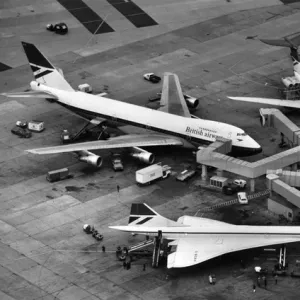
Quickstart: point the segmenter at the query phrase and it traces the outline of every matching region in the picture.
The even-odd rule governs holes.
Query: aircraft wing
[[[141,134],[134,135],[124,135],[108,139],[109,140],[103,140],[71,144],[48,147],[42,148],[25,150],[28,152],[36,154],[52,154],[68,152],[74,152],[84,150],[95,150],[106,149],[121,148],[132,147],[139,146],[137,147],[157,146],[178,145],[182,145],[181,141],[174,138],[163,135],[155,135],[149,134],[145,135]]]
[[[176,251],[168,255],[167,268],[178,268],[191,266],[208,260],[221,255],[228,253],[252,248],[278,244],[282,244],[290,242],[295,242],[300,240],[300,236],[286,236],[282,235],[272,236],[267,234],[265,235],[249,235],[245,233],[244,235],[237,235],[233,234],[215,236],[213,235],[206,235],[198,237],[188,238],[183,238],[170,242],[169,245],[177,245]]]
[[[286,40],[282,39],[260,39],[260,41],[266,44],[274,46],[291,47],[291,46]]]
[[[162,92],[161,96],[160,105],[162,106],[159,110],[172,114],[186,117],[190,118],[191,116],[185,100],[183,94],[179,80],[177,75],[172,73],[166,72],[164,75]]]
[[[25,98],[29,98],[27,97],[34,98],[41,98],[54,99],[58,99],[57,97],[49,93],[38,91],[30,91],[28,92],[24,92],[6,93],[2,93],[1,95],[8,97],[14,97],[19,98],[17,97]]]
[[[276,106],[279,106],[295,108],[300,108],[300,101],[294,100],[289,100],[273,99],[265,98],[247,97],[229,97],[228,95],[228,98],[236,101],[240,101],[265,104]]]

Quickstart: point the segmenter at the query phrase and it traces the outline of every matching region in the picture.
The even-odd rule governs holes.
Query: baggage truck
[[[49,182],[54,182],[69,178],[69,170],[68,168],[64,168],[62,169],[51,171],[48,172],[46,178]]]
[[[150,184],[154,181],[161,178],[166,178],[170,175],[171,171],[169,166],[167,165],[162,166],[161,163],[158,163],[137,171],[136,172],[136,181],[138,185],[143,185]]]

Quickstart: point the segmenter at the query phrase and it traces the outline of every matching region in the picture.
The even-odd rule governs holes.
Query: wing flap
[[[7,93],[5,93],[0,94],[6,97],[23,98],[43,98],[54,99],[58,99],[57,97],[51,94],[45,92],[37,91],[31,91],[27,92],[23,92]]]
[[[191,266],[208,260],[221,255],[228,253],[252,248],[298,241],[300,240],[300,236],[294,235],[252,235],[238,235],[233,234],[229,235],[204,235],[199,237],[189,238],[183,238],[176,240],[176,244],[173,241],[171,245],[177,244],[177,248],[176,251],[168,255],[168,261],[167,268],[178,268]]]
[[[267,98],[249,97],[230,97],[228,96],[229,99],[237,101],[251,102],[254,103],[266,104],[276,106],[288,107],[295,108],[300,108],[300,101],[294,100],[290,100],[272,99]]]
[[[274,46],[291,47],[290,42],[289,44],[286,40],[282,39],[260,39],[260,41],[266,44]]]
[[[52,154],[68,152],[74,152],[84,150],[92,150],[109,149],[118,148],[150,146],[156,146],[179,145],[177,146],[183,145],[181,141],[167,136],[159,135],[125,135],[105,140],[95,141],[80,143],[65,145],[55,146],[35,149],[25,150],[28,152],[36,154]]]
[[[163,107],[159,110],[172,114],[182,116],[190,118],[191,116],[185,100],[183,94],[179,80],[177,75],[172,73],[166,72],[164,75],[163,87],[161,96],[160,105]]]

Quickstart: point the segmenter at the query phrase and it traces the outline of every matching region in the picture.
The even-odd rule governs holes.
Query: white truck
[[[137,171],[136,172],[136,181],[138,185],[148,185],[155,180],[159,179],[160,178],[167,178],[171,173],[171,168],[167,165],[163,165],[163,167],[161,163],[158,163]]]

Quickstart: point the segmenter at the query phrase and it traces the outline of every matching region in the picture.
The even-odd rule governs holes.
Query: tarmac
[[[115,251],[117,246],[133,245],[144,239],[108,229],[108,225],[127,224],[131,202],[145,202],[167,218],[175,219],[184,214],[194,215],[201,209],[234,198],[198,188],[199,175],[186,184],[175,181],[176,174],[195,162],[195,157],[188,152],[176,149],[154,151],[158,160],[173,167],[172,177],[141,189],[135,183],[135,171],[144,166],[126,157],[124,173],[115,173],[112,169],[107,151],[98,152],[105,160],[100,170],[78,162],[72,154],[41,156],[25,153],[25,149],[60,144],[60,134],[63,129],[77,130],[85,122],[56,104],[39,99],[19,98],[15,99],[0,97],[0,300],[60,300],[178,299],[298,299],[300,282],[297,278],[279,277],[277,286],[270,275],[267,289],[258,288],[254,295],[251,284],[256,280],[253,269],[257,262],[264,265],[269,262],[260,249],[230,254],[187,269],[167,270],[165,264],[156,269],[151,268],[151,258],[136,259],[129,270],[124,270],[121,262],[116,260]],[[86,82],[93,86],[95,93],[107,92],[109,97],[136,104],[149,106],[148,98],[160,91],[161,86],[144,81],[142,75],[149,71],[162,76],[165,71],[177,73],[185,93],[201,98],[199,108],[194,114],[199,117],[231,123],[244,129],[263,146],[263,154],[246,159],[252,162],[281,151],[277,145],[280,141],[278,133],[273,128],[261,128],[259,121],[259,106],[227,100],[225,96],[248,95],[279,98],[278,89],[281,77],[292,75],[292,65],[288,49],[272,47],[253,39],[257,34],[260,38],[279,37],[296,32],[299,25],[299,3],[291,1],[263,0],[202,1],[138,0],[126,8],[115,7],[116,1],[74,1],[69,11],[65,8],[71,1],[1,0],[0,11],[0,92],[28,90],[32,75],[19,41],[34,43],[59,67],[63,69],[66,78],[74,87]],[[279,224],[278,217],[267,212],[266,202],[258,200],[245,208],[235,205],[204,214],[204,216],[236,224]],[[34,133],[31,139],[20,139],[9,132],[17,120],[43,120],[47,129],[41,133]],[[73,178],[52,184],[46,181],[46,172],[64,167],[69,168]],[[69,34],[63,37],[45,30],[46,23],[64,21],[70,28]],[[300,253],[298,243],[287,246],[289,270],[295,266]],[[84,223],[92,224],[105,238],[99,243],[82,231]],[[299,125],[298,113],[291,110],[282,110],[292,121]],[[89,19],[82,20],[82,13],[73,11],[88,8],[96,14],[89,12]],[[211,287],[208,282],[208,274],[215,274],[218,282]],[[110,32],[98,28],[103,21],[114,30]],[[265,189],[265,179],[260,179],[256,186]],[[134,18],[136,10],[146,18]],[[240,259],[246,262],[246,269],[241,268]],[[88,30],[97,27],[94,35]],[[107,248],[104,254],[101,249],[103,245]],[[147,266],[143,272],[144,262]]]

